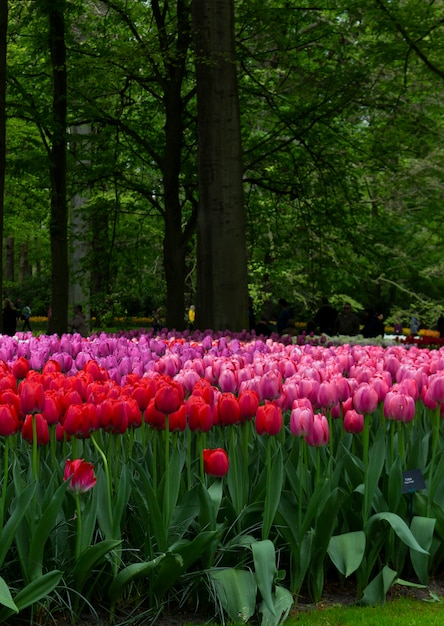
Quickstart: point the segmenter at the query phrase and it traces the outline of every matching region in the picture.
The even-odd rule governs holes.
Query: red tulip
[[[351,433],[359,433],[363,431],[364,425],[364,416],[353,409],[346,411],[344,418],[344,428],[346,432]]]
[[[214,401],[214,388],[208,380],[204,379],[200,379],[202,380],[197,381],[193,387],[192,395],[202,396],[208,404],[212,405]]]
[[[67,459],[64,472],[64,481],[70,480],[68,488],[72,493],[77,495],[89,491],[95,486],[97,479],[94,473],[94,467],[91,463],[86,462],[82,459],[77,459],[73,461]]]
[[[186,411],[185,406],[183,403],[176,412],[168,414],[168,423],[170,432],[177,431],[181,432],[185,430],[187,421],[186,416]]]
[[[20,399],[17,393],[10,389],[7,389],[0,392],[0,403],[2,404],[9,405],[13,406],[15,410],[18,417],[21,415],[20,404]]]
[[[229,461],[228,456],[225,450],[221,448],[215,449],[205,449],[202,451],[204,464],[204,471],[209,475],[220,477],[224,476],[228,472],[229,466]]]
[[[12,373],[5,373],[0,376],[0,391],[7,390],[5,389],[10,389],[14,391],[16,391],[17,387],[17,383],[16,378]]]
[[[28,373],[30,368],[28,359],[24,357],[19,357],[12,365],[12,372],[15,378],[19,380],[25,378]]]
[[[97,410],[96,406],[90,403],[84,403],[82,404],[73,404],[68,407],[62,419],[62,423],[64,430],[67,434],[81,438],[88,438],[90,433],[98,429],[99,425]]]
[[[162,383],[157,390],[154,398],[155,404],[157,410],[166,414],[173,413],[178,410],[184,398],[184,394],[182,386],[178,383],[172,380],[170,382]]]
[[[188,425],[191,431],[209,432],[213,424],[213,411],[211,406],[204,401],[204,399],[198,396],[191,396],[187,404],[188,420]]]
[[[100,427],[109,432],[115,434],[122,434],[128,429],[128,413],[125,406],[125,402],[115,398],[106,398],[98,408],[98,415]]]
[[[224,426],[232,425],[239,423],[241,414],[238,400],[235,395],[229,392],[224,392],[219,395],[217,401],[217,423]]]
[[[44,418],[41,413],[36,413],[32,415],[30,414],[26,415],[25,420],[22,427],[22,438],[30,443],[34,442],[33,441],[33,419],[36,423],[36,427],[37,443],[39,445],[47,445],[49,442],[49,431],[48,424]]]
[[[45,397],[43,384],[26,379],[25,381],[20,384],[19,389],[21,414],[24,415],[35,413],[39,413],[43,411],[45,407]]]
[[[259,407],[256,414],[255,424],[256,430],[259,435],[267,434],[272,436],[278,434],[282,427],[283,421],[281,408],[272,403],[268,403]]]
[[[60,420],[63,410],[63,405],[60,399],[59,392],[55,390],[46,390],[45,393],[45,407],[42,413],[43,416],[46,420],[49,425],[57,424]]]
[[[21,423],[18,418],[17,412],[14,406],[5,404],[0,404],[0,436],[8,436],[16,434],[21,428]]]
[[[144,414],[144,421],[149,424],[153,428],[160,430],[165,430],[165,413],[157,410],[155,403],[155,399],[153,397],[149,403]]]
[[[255,391],[250,389],[247,389],[239,394],[238,401],[240,410],[241,418],[245,420],[246,419],[250,419],[255,416],[259,405],[259,400],[258,395]]]
[[[61,366],[59,362],[54,359],[49,359],[51,360],[46,361],[42,369],[42,374],[44,375],[54,373],[60,373],[61,371]]]

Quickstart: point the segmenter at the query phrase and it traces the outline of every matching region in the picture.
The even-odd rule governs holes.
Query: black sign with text
[[[426,488],[426,486],[422,473],[420,469],[416,469],[414,470],[409,470],[402,473],[402,493],[412,493]]]

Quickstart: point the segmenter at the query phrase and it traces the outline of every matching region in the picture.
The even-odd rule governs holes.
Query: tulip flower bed
[[[325,579],[349,577],[355,581],[358,601],[368,604],[382,603],[394,580],[423,584],[442,567],[444,556],[444,462],[441,421],[444,398],[444,350],[420,349],[416,346],[311,345],[224,334],[178,335],[137,332],[82,338],[78,335],[0,338],[0,500],[0,622],[14,624],[14,616],[45,625],[67,617],[77,623],[103,609],[115,623],[136,623],[136,615],[152,624],[166,605],[199,607],[199,613],[244,623],[254,616],[265,625],[281,624],[302,591],[315,602],[321,600]]]

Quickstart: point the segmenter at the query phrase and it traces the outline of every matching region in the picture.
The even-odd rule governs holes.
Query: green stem
[[[37,426],[35,416],[35,414],[32,414],[32,431],[33,435],[32,446],[32,462],[33,476],[36,482],[37,481],[38,475],[38,458],[37,435]]]
[[[81,541],[82,529],[81,512],[80,499],[78,494],[75,494],[76,509],[77,517],[77,534],[76,538],[75,559],[77,563],[81,553]]]
[[[6,495],[8,479],[9,467],[9,447],[10,437],[8,436],[4,438],[4,466],[3,477],[2,490],[0,510],[0,534],[3,527],[4,514],[6,503]]]
[[[299,533],[302,526],[302,508],[303,486],[303,480],[304,460],[306,457],[305,451],[306,441],[300,436],[298,440],[300,448],[299,461],[299,469],[298,492],[298,531]]]
[[[102,458],[106,480],[108,498],[108,511],[110,526],[113,527],[112,520],[113,520],[112,507],[112,489],[111,480],[108,463],[107,459],[101,448],[97,442],[95,438],[95,434],[91,432],[90,438],[93,444]]]
[[[364,414],[364,427],[362,432],[363,454],[363,461],[365,474],[367,472],[368,462],[369,446],[369,442],[370,422],[371,416],[368,414]]]
[[[187,428],[187,480],[188,490],[191,490],[191,437],[191,432],[188,426]]]
[[[170,487],[169,474],[170,452],[170,446],[169,423],[169,417],[167,414],[165,417],[165,480],[164,503],[164,520],[166,528],[170,527],[169,526],[170,516]]]

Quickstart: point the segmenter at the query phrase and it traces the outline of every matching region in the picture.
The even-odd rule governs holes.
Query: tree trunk
[[[51,303],[52,312],[47,332],[61,334],[67,330],[68,310],[68,295],[69,281],[67,227],[68,214],[66,194],[66,130],[67,86],[66,63],[65,26],[64,18],[65,0],[54,0],[47,5],[49,21],[49,40],[53,78],[53,125],[50,158],[51,198],[51,213],[50,226],[52,266],[51,285],[52,298]]]
[[[7,42],[8,14],[8,0],[2,0],[0,3],[0,294],[3,294],[3,229],[4,207],[5,174],[6,168],[6,64]],[[0,320],[0,327],[2,325]]]
[[[29,250],[27,242],[22,242],[20,246],[19,271],[19,282],[22,282],[31,276],[31,270],[29,262],[29,253],[28,255]]]
[[[15,278],[15,270],[14,247],[15,242],[13,237],[7,237],[5,240],[5,269],[4,276],[5,280],[10,282],[14,282]]]
[[[209,328],[216,330],[228,329],[238,331],[248,328],[248,293],[245,224],[243,197],[241,133],[234,40],[234,0],[194,0],[192,11],[197,83],[199,159],[199,203],[197,253],[198,259],[196,313],[196,326],[202,329]]]

